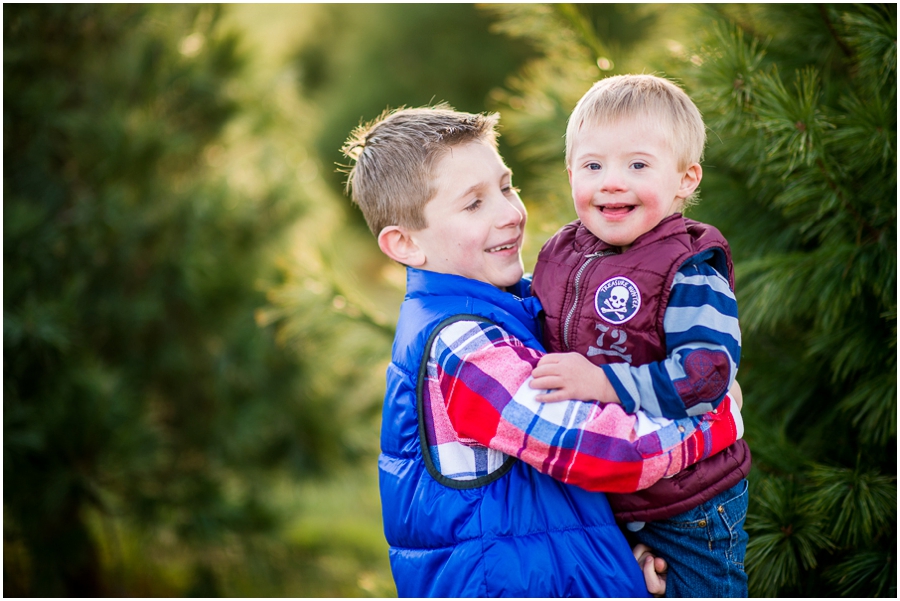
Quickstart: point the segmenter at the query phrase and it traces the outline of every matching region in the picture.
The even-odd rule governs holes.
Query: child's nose
[[[601,192],[611,193],[625,191],[625,183],[621,173],[616,170],[608,169],[604,175],[600,187]]]
[[[518,226],[525,218],[525,207],[519,202],[505,201],[503,204],[500,222],[500,227]]]

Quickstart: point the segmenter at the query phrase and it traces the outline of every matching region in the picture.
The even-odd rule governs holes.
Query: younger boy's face
[[[576,212],[585,227],[601,240],[627,250],[636,238],[651,230],[665,218],[681,210],[685,199],[696,189],[702,175],[699,164],[694,163],[685,170],[678,170],[677,159],[659,127],[640,119],[630,118],[603,125],[586,125],[578,134],[573,146],[568,171]]]
[[[426,256],[421,268],[432,271],[460,275],[504,288],[517,284],[524,272],[521,255],[527,212],[511,182],[511,173],[495,149],[487,143],[471,142],[451,147],[435,166],[435,195],[425,206],[424,215],[428,227],[410,235]]]

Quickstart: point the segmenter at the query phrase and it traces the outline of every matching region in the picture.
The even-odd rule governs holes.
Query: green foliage
[[[505,33],[530,39],[543,53],[510,81],[509,92],[494,94],[514,150],[539,182],[520,182],[527,200],[536,190],[541,239],[572,217],[562,162],[564,123],[574,103],[595,79],[616,72],[656,72],[682,82],[703,113],[709,132],[701,202],[690,215],[716,225],[731,240],[744,338],[739,378],[745,393],[746,436],[754,453],[746,564],[753,596],[896,596],[896,335],[897,241],[896,136],[896,7],[885,5],[770,5],[708,5],[667,9],[666,23],[688,22],[693,36],[670,40],[674,27],[660,33],[662,51],[646,40],[635,54],[612,41],[618,30],[599,27],[582,5],[504,6],[494,10]],[[613,14],[617,9],[604,6],[595,10]]]
[[[808,510],[795,482],[789,479],[776,479],[764,478],[754,488],[755,499],[753,519],[747,519],[746,528],[749,535],[748,555],[754,559],[746,562],[748,575],[757,583],[755,596],[779,596],[786,587],[791,592],[798,572],[817,568],[817,552],[823,549],[831,549],[832,545],[823,530],[823,523],[816,514]]]
[[[276,342],[274,329],[259,328],[254,314],[280,276],[274,260],[289,241],[290,227],[310,206],[296,171],[308,162],[294,135],[303,121],[285,114],[275,89],[248,87],[247,60],[238,35],[221,25],[222,8],[212,6],[78,5],[5,5],[4,22],[4,594],[15,596],[147,596],[218,595],[240,590],[239,577],[274,595],[293,567],[274,561],[285,548],[278,538],[291,494],[272,495],[273,482],[329,472],[343,459],[371,451],[339,418],[360,420],[359,412],[322,393],[315,340],[307,341],[308,355],[298,355]]]
[[[853,546],[878,537],[880,533],[891,527],[890,520],[891,512],[896,506],[896,486],[893,478],[880,475],[877,470],[871,469],[866,470],[828,467],[816,464],[810,470],[809,477],[811,486],[817,493],[811,501],[811,513],[825,517],[826,523],[831,525],[829,537],[843,546]]]
[[[753,531],[748,559],[752,595],[892,595],[896,589],[896,268],[896,13],[893,7],[845,5],[832,7],[785,5],[726,13],[705,45],[702,66],[693,70],[695,97],[714,133],[705,161],[726,178],[747,182],[747,191],[732,198],[736,205],[763,211],[756,224],[740,218],[738,211],[718,212],[714,205],[707,212],[722,229],[740,232],[733,238],[745,347],[742,370],[749,407],[753,407],[756,383],[765,384],[767,410],[798,445],[806,448],[807,467],[788,475],[757,453],[757,469],[782,482],[794,481],[801,497],[791,497],[787,485],[771,486],[753,500],[747,527]],[[795,533],[812,519],[828,542],[810,549],[805,562],[789,564],[798,555],[778,534],[788,527]],[[766,371],[762,354],[786,352],[803,353],[794,375]],[[802,514],[770,520],[773,505],[802,507]],[[785,377],[804,384],[812,394],[796,394],[796,388],[774,384]],[[770,441],[769,433],[748,432],[754,450]],[[762,236],[768,244],[741,249],[742,236]],[[809,51],[797,51],[800,35],[812,40]],[[766,236],[761,228],[779,228],[788,235]],[[718,189],[707,185],[703,196],[715,200]],[[793,342],[782,351],[779,341],[787,337]],[[814,569],[826,578],[808,578]],[[797,29],[785,25],[793,19]]]
[[[320,7],[313,34],[297,44],[296,63],[301,93],[324,109],[321,122],[314,133],[316,148],[326,166],[346,162],[339,150],[352,128],[375,117],[388,107],[418,106],[445,101],[461,111],[483,112],[485,96],[533,52],[527,45],[514,45],[488,32],[489,20],[469,4],[333,4]],[[343,184],[340,173],[327,169],[336,190]]]
[[[860,597],[866,595],[874,597],[896,597],[897,591],[896,572],[897,574],[896,555],[883,550],[857,552],[844,562],[825,573],[826,578],[835,588],[840,595],[846,597]]]

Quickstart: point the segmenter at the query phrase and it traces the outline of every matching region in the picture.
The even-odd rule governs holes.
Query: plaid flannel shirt
[[[469,480],[484,476],[499,468],[510,454],[558,480],[593,491],[631,492],[645,488],[729,446],[742,435],[743,426],[739,412],[728,396],[716,413],[676,420],[649,417],[641,411],[629,416],[620,405],[573,401],[541,404],[534,399],[539,392],[529,386],[532,371],[543,354],[524,345],[495,324],[475,321],[459,321],[445,327],[435,339],[428,360],[423,400],[426,438],[435,466],[447,478]]]

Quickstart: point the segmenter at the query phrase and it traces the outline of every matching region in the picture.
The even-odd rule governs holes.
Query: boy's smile
[[[416,266],[426,270],[460,275],[504,288],[516,284],[524,274],[521,253],[527,212],[511,182],[511,172],[505,165],[496,150],[487,143],[471,142],[451,147],[434,167],[434,196],[423,209],[427,228],[409,234],[424,255],[424,263]]]
[[[702,173],[699,164],[693,163],[683,171],[678,169],[677,159],[659,125],[655,127],[644,120],[632,117],[600,125],[587,125],[579,132],[573,148],[571,165],[568,170],[576,212],[586,228],[603,241],[626,250],[638,237],[652,229],[665,218],[681,210],[685,199],[691,195],[699,184]]]

